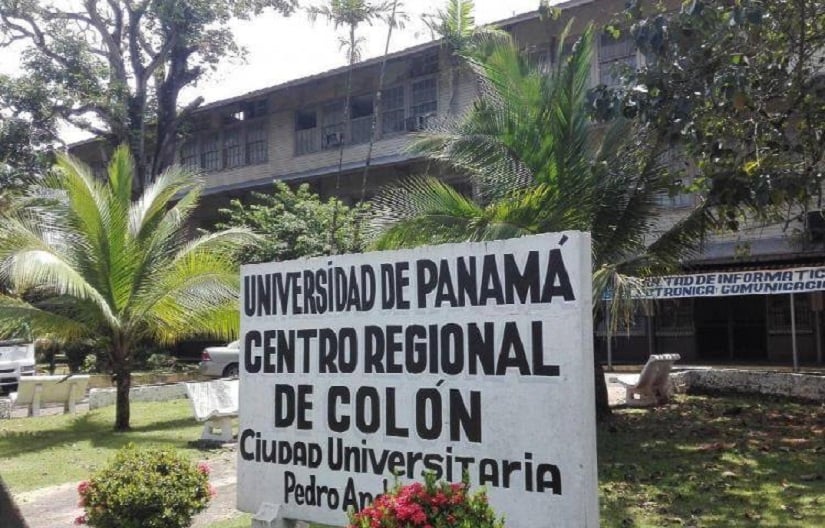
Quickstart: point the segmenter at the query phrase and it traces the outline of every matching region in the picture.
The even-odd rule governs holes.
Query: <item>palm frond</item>
[[[6,337],[15,335],[22,328],[26,327],[30,328],[32,334],[41,338],[54,338],[62,340],[76,340],[91,335],[95,327],[83,323],[74,318],[63,315],[59,315],[39,308],[20,299],[0,294],[0,336]]]

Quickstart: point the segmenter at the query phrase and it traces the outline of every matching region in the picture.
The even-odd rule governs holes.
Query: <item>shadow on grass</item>
[[[642,410],[623,409],[617,412],[612,420],[599,426],[599,471],[603,526],[636,527],[673,525],[692,526],[775,526],[792,527],[825,526],[825,445],[822,441],[825,430],[825,407],[762,398],[732,397],[719,398],[681,397],[675,403],[658,409]]]
[[[64,415],[17,419],[0,422],[0,457],[9,458],[46,451],[54,448],[83,442],[92,448],[116,448],[131,442],[138,445],[171,443],[178,447],[186,447],[186,442],[197,437],[201,427],[191,415],[191,411],[184,401],[164,404],[132,404],[132,430],[120,433],[113,431],[114,412],[112,408],[99,409],[79,415]],[[165,435],[164,432],[175,433]]]

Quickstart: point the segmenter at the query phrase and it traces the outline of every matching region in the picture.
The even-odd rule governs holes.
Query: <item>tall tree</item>
[[[629,72],[615,99],[602,107],[639,117],[655,135],[680,146],[694,160],[699,175],[691,188],[705,196],[708,202],[718,207],[730,227],[736,229],[742,213],[763,218],[787,218],[789,212],[823,207],[822,185],[825,172],[825,54],[825,4],[819,0],[745,0],[732,3],[720,0],[694,0],[675,12],[644,11],[640,2],[632,2],[613,30],[631,35],[646,59],[638,72]]]
[[[247,19],[270,7],[286,14],[294,9],[296,0],[195,1],[191,0],[78,0],[70,2],[34,0],[0,0],[0,33],[3,37],[2,45],[23,42],[27,47],[21,58],[23,79],[0,79],[0,99],[10,108],[28,103],[37,122],[52,126],[61,120],[108,141],[113,148],[121,144],[129,145],[135,157],[137,187],[143,187],[173,162],[175,140],[182,120],[202,101],[198,98],[181,111],[179,101],[181,90],[199,80],[225,56],[242,54],[232,35],[229,24],[233,18]]]
[[[40,146],[46,138],[38,137],[37,132],[30,122],[20,117],[11,116],[0,118],[0,215],[10,204],[13,194],[20,192],[26,188],[28,184],[42,176],[44,168],[51,156],[49,151]]]
[[[131,201],[134,171],[128,148],[120,147],[114,153],[105,182],[95,178],[89,169],[71,157],[61,156],[55,169],[40,191],[38,200],[28,200],[10,214],[0,218],[0,277],[6,279],[12,293],[0,295],[0,336],[12,334],[26,324],[37,337],[95,340],[106,353],[116,379],[117,394],[115,430],[127,430],[130,422],[129,392],[135,345],[145,338],[165,344],[196,333],[228,338],[237,332],[239,321],[237,309],[239,286],[238,266],[232,255],[255,238],[245,229],[228,230],[192,239],[187,236],[187,221],[198,200],[200,189],[192,175],[175,167],[164,172],[135,201]]]
[[[351,114],[352,88],[352,79],[355,66],[361,59],[361,54],[364,38],[358,34],[359,27],[364,24],[371,25],[377,21],[382,20],[397,28],[404,18],[397,14],[397,4],[391,1],[351,0],[327,0],[328,3],[308,7],[307,12],[310,20],[315,21],[319,16],[326,19],[337,30],[343,27],[347,32],[347,37],[339,37],[340,48],[345,50],[349,67],[347,71],[344,103],[342,113],[338,147],[339,156],[335,184],[335,196],[340,195],[340,180],[342,171],[345,145],[349,139],[346,128]],[[334,247],[335,241],[334,234],[338,227],[337,206],[333,213],[330,235],[330,240]]]
[[[374,106],[370,129],[370,135],[367,154],[365,160],[364,170],[362,175],[361,196],[362,202],[365,198],[368,175],[371,164],[373,151],[378,127],[378,117],[382,107],[383,92],[386,75],[387,63],[393,32],[399,20],[406,20],[406,15],[398,10],[402,5],[399,0],[393,0],[388,19],[387,32],[376,93],[374,101]]]
[[[699,208],[672,229],[660,234],[655,231],[656,197],[669,189],[660,160],[661,147],[636,134],[631,123],[621,119],[605,131],[593,131],[589,120],[586,93],[591,62],[592,30],[588,30],[575,46],[571,56],[563,59],[560,44],[555,68],[549,75],[521,56],[516,43],[496,44],[490,54],[475,62],[483,74],[484,94],[467,116],[446,122],[441,128],[424,132],[415,147],[418,152],[444,163],[469,176],[479,189],[478,198],[467,197],[435,178],[420,178],[378,196],[376,207],[377,247],[384,249],[434,243],[503,239],[551,231],[580,230],[592,232],[595,309],[604,305],[600,301],[608,288],[613,288],[615,321],[628,320],[632,313],[631,300],[639,285],[637,277],[674,267],[681,252],[694,242],[706,210]],[[604,376],[597,363],[597,410],[601,416],[609,413]]]

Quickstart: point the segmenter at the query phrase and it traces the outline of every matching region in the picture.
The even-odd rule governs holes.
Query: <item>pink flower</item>
[[[205,475],[209,475],[211,473],[211,469],[207,463],[202,461],[197,464],[197,470],[203,474]]]
[[[83,481],[78,484],[77,490],[80,495],[85,495],[90,487],[90,485],[89,481]]]
[[[210,484],[209,483],[208,490],[210,499],[214,498],[217,494],[217,492],[215,488]]]
[[[73,522],[74,525],[83,525],[87,523],[87,519],[85,515],[81,515],[81,516],[76,517]]]

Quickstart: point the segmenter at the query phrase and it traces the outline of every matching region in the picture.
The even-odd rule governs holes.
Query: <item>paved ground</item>
[[[26,518],[30,528],[67,528],[73,525],[73,520],[83,512],[77,505],[78,497],[76,489],[77,483],[71,483],[14,495],[17,503]],[[239,515],[235,507],[236,481],[235,477],[236,455],[234,447],[230,447],[209,462],[211,469],[210,479],[217,492],[217,496],[212,502],[207,510],[199,515],[193,524],[193,528],[207,528],[212,523]],[[611,405],[623,404],[625,391],[619,384],[607,383]],[[621,373],[623,374],[610,374],[606,377],[616,377],[628,383],[632,383],[638,378],[638,374]]]

